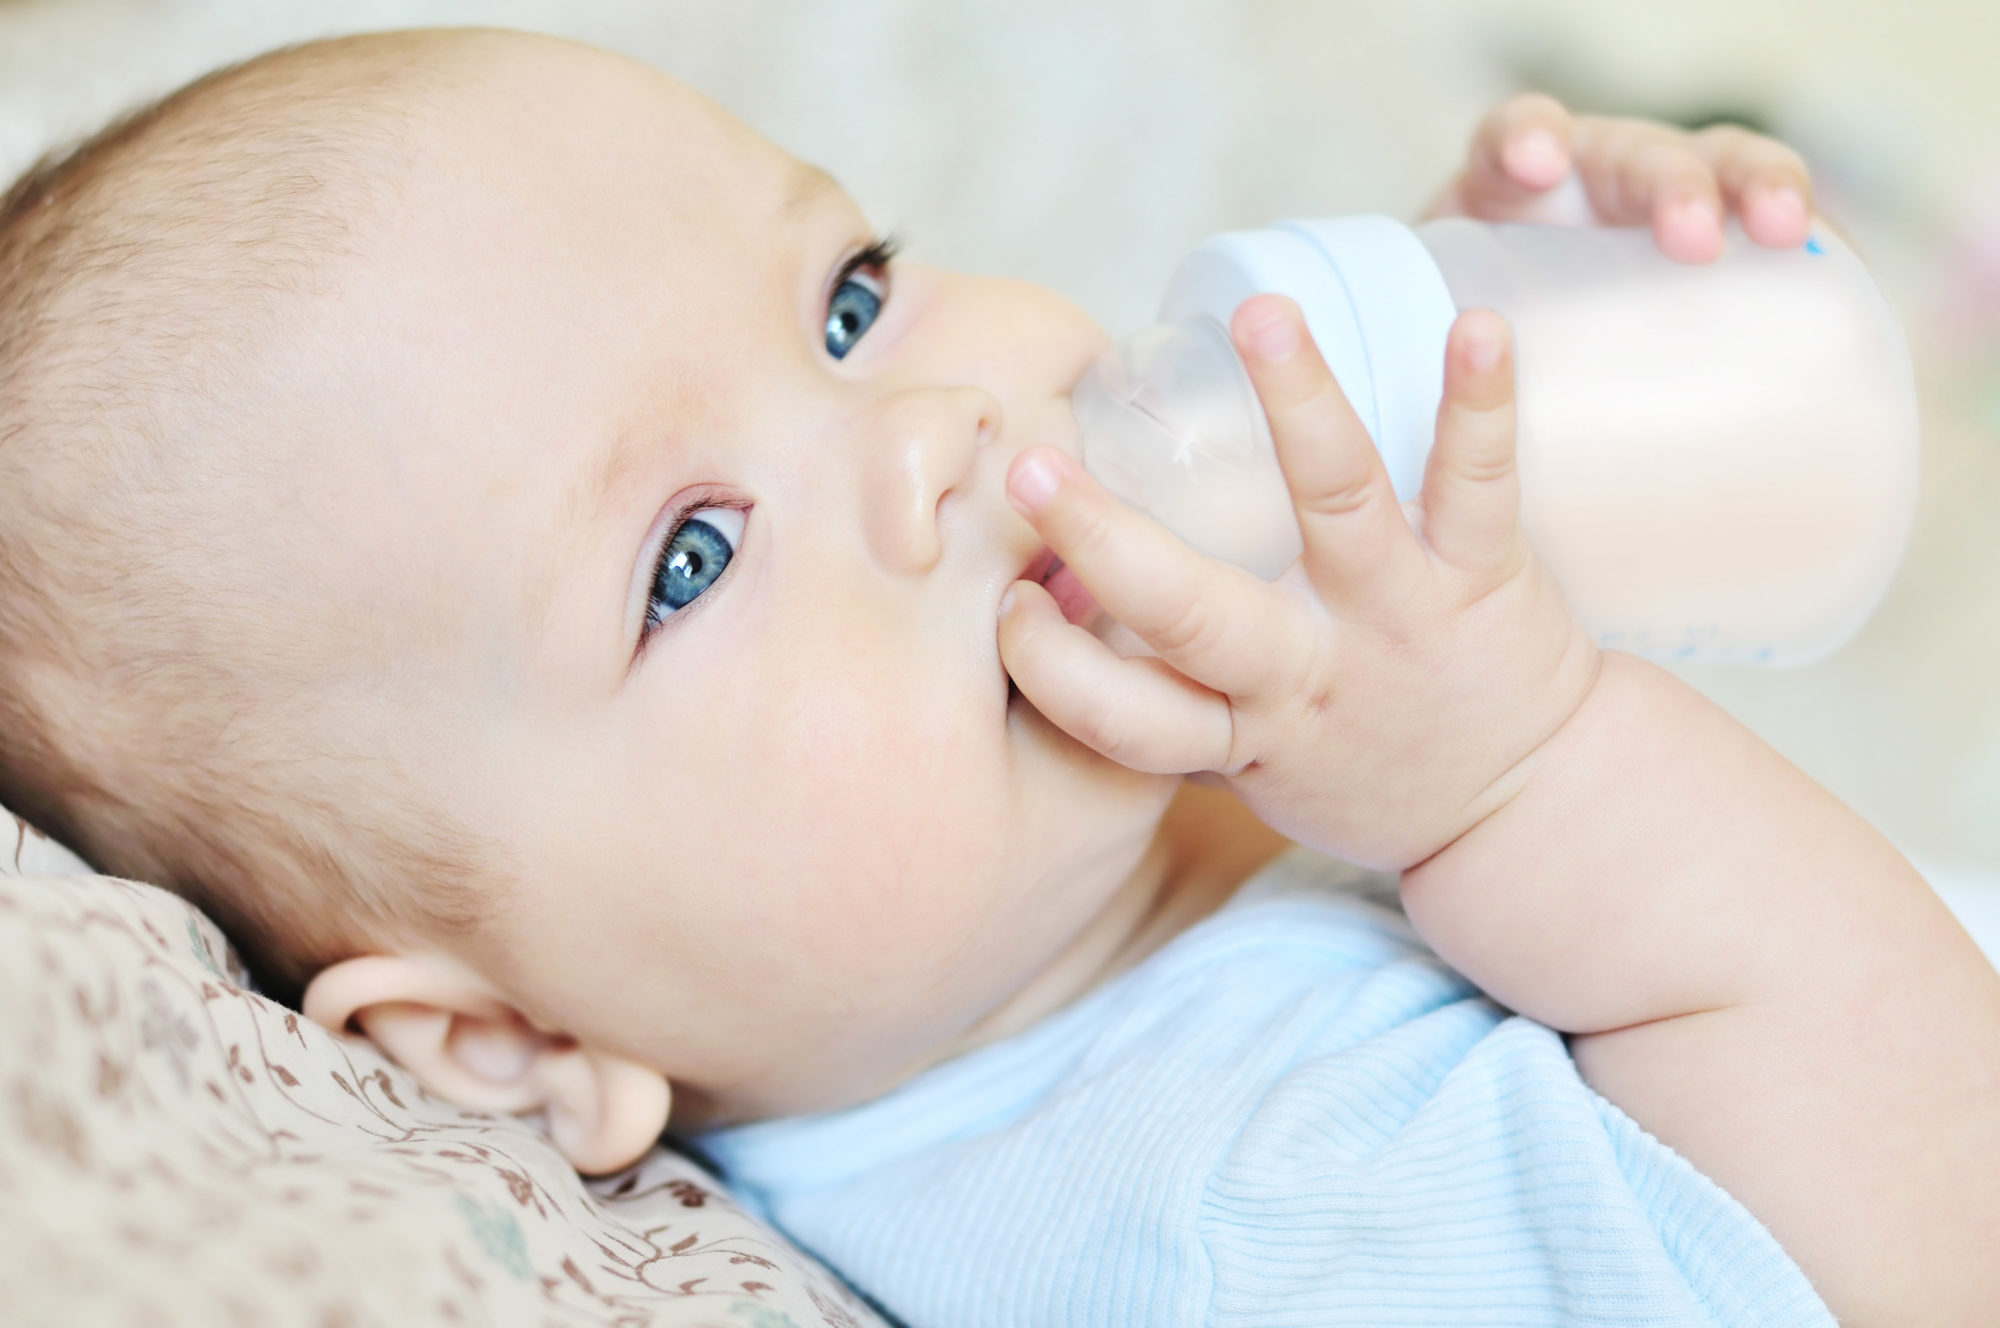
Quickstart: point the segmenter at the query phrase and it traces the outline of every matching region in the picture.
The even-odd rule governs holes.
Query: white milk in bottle
[[[1073,396],[1089,471],[1198,547],[1270,578],[1296,557],[1301,543],[1262,412],[1223,326],[1238,302],[1263,290],[1290,294],[1383,457],[1400,499],[1415,498],[1435,426],[1447,329],[1460,308],[1491,307],[1507,317],[1515,333],[1523,528],[1579,619],[1601,644],[1660,658],[1784,665],[1810,663],[1850,640],[1884,594],[1907,540],[1917,487],[1917,419],[1908,350],[1887,305],[1852,250],[1821,223],[1799,249],[1766,250],[1730,226],[1722,259],[1686,265],[1659,254],[1648,230],[1501,225],[1451,218],[1414,227],[1367,215],[1290,223],[1211,238],[1181,266],[1162,305],[1162,323],[1110,348]]]

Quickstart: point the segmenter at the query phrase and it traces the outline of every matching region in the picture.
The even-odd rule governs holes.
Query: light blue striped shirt
[[[1743,1207],[1582,1082],[1558,1034],[1497,1008],[1434,957],[1395,914],[1339,893],[1334,863],[1295,850],[1262,871],[1224,908],[1130,971],[1025,1032],[927,1072],[889,1095],[848,1111],[720,1131],[697,1140],[749,1202],[914,1328],[1239,1324],[1247,1328],[1412,1325],[1833,1325],[1799,1268]]]

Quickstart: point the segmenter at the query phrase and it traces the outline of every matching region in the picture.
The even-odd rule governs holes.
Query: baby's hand
[[[1737,213],[1749,238],[1771,247],[1792,247],[1807,240],[1812,189],[1806,166],[1795,152],[1777,141],[1736,126],[1722,125],[1691,132],[1653,121],[1574,115],[1546,94],[1530,93],[1512,97],[1489,112],[1476,132],[1465,168],[1430,209],[1429,215],[1467,215],[1493,221],[1533,221],[1560,224],[1650,225],[1662,252],[1687,262],[1707,262],[1721,254],[1723,209]]]
[[[1419,499],[1401,508],[1377,452],[1287,298],[1263,294],[1239,307],[1230,328],[1265,407],[1305,542],[1301,558],[1274,583],[1200,554],[1105,490],[1068,458],[1048,446],[1025,450],[1008,471],[1009,498],[1105,608],[1159,655],[1124,659],[1064,616],[1040,584],[1016,581],[1003,605],[998,635],[1003,661],[1022,693],[1064,731],[1122,764],[1154,773],[1215,772],[1270,826],[1301,842],[1366,865],[1400,870],[1430,856],[1505,802],[1523,778],[1528,758],[1579,707],[1596,674],[1597,654],[1518,529],[1512,354],[1506,323],[1491,311],[1467,311],[1452,328],[1436,436]]]

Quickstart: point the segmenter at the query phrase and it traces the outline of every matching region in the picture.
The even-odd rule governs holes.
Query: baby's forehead
[[[667,185],[656,200],[662,220],[726,225],[739,205],[753,199],[769,207],[795,186],[799,163],[703,95],[661,71],[610,53],[544,38],[512,39],[508,34],[490,57],[471,58],[476,52],[455,52],[446,81],[418,112],[417,129],[428,136],[416,152],[420,178],[467,185],[482,172],[501,171],[553,205],[563,202],[559,189],[584,199],[606,194],[622,175]]]
[[[779,255],[804,216],[839,190],[825,174],[793,159],[691,89],[648,67],[586,48],[538,41],[498,61],[466,67],[446,94],[424,109],[391,224],[379,229],[368,246],[375,304],[404,306],[391,316],[435,323],[436,348],[465,361],[499,345],[514,316],[532,315],[543,333],[534,355],[560,354],[559,339],[597,343],[597,353],[613,356],[636,335],[622,320],[675,319],[700,336],[726,332],[721,315],[795,280]]]

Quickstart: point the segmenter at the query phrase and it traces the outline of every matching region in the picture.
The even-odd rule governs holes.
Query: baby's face
[[[538,1020],[650,1064],[733,1113],[800,1110],[871,1092],[1019,989],[1095,917],[1145,853],[1173,783],[1106,763],[1013,698],[995,646],[997,600],[1043,550],[1001,494],[1007,462],[1036,441],[1075,450],[1067,393],[1103,340],[1079,310],[1032,286],[905,265],[853,268],[872,234],[840,190],[661,74],[581,48],[523,41],[461,77],[410,123],[420,165],[357,255],[331,272],[319,334],[291,372],[341,403],[286,522],[338,572],[329,621],[365,622],[354,643],[396,680],[353,714],[357,731],[380,732],[444,808],[498,844],[502,888],[470,937],[408,939],[464,958]]]

